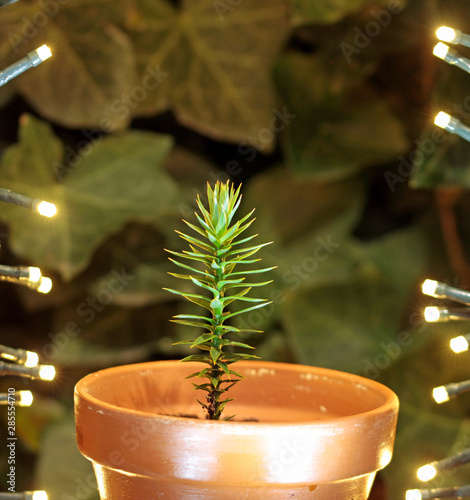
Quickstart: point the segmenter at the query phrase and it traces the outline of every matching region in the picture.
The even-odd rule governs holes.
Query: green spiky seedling
[[[241,202],[240,187],[236,188],[229,182],[224,184],[217,182],[213,189],[207,184],[208,209],[206,209],[198,195],[196,201],[200,213],[195,212],[199,226],[183,221],[197,234],[197,238],[177,231],[180,237],[189,243],[190,251],[177,252],[166,250],[173,255],[191,261],[191,266],[169,258],[178,266],[190,272],[190,274],[171,274],[175,277],[192,281],[204,294],[194,294],[166,288],[165,290],[181,296],[209,311],[206,315],[181,314],[174,316],[173,321],[181,324],[202,328],[204,332],[195,339],[178,342],[199,349],[201,353],[187,356],[181,361],[197,361],[209,365],[200,371],[186,377],[205,379],[205,383],[193,384],[196,390],[201,390],[207,393],[205,403],[198,401],[207,413],[207,419],[219,420],[226,404],[233,399],[223,396],[229,389],[242,379],[242,375],[230,369],[230,365],[240,360],[257,359],[254,355],[237,352],[240,348],[254,349],[249,345],[226,338],[227,334],[239,334],[253,332],[258,330],[239,329],[226,323],[231,317],[269,305],[267,299],[246,297],[252,287],[262,286],[271,282],[249,283],[245,282],[247,276],[267,272],[274,268],[267,268],[252,270],[238,270],[244,266],[255,263],[261,259],[249,259],[268,243],[252,246],[243,246],[258,235],[253,235],[239,239],[240,235],[252,224],[254,218],[250,219],[254,210],[232,224],[233,218]],[[227,306],[236,301],[255,303],[251,306],[234,312],[227,311]]]

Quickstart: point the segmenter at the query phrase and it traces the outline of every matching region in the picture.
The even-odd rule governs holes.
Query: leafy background
[[[54,57],[0,88],[0,186],[57,203],[59,215],[48,221],[17,207],[2,205],[1,262],[37,265],[55,281],[53,291],[47,296],[2,283],[0,343],[39,351],[43,362],[55,364],[60,375],[53,384],[1,379],[1,387],[33,388],[37,398],[31,408],[17,410],[18,446],[17,489],[47,488],[52,500],[98,499],[90,466],[75,450],[72,387],[85,373],[116,364],[178,357],[185,353],[170,344],[187,336],[184,328],[167,321],[182,305],[161,288],[169,285],[169,267],[163,248],[180,248],[174,231],[194,210],[194,196],[216,179],[243,182],[244,210],[257,209],[256,231],[275,242],[263,252],[266,265],[278,265],[267,293],[274,304],[243,319],[267,333],[251,339],[263,358],[324,366],[370,376],[392,387],[400,397],[401,407],[394,461],[377,479],[371,499],[404,499],[404,489],[416,487],[415,468],[469,446],[468,398],[437,407],[429,397],[433,386],[470,378],[465,356],[449,354],[448,339],[466,331],[464,324],[425,325],[421,309],[435,301],[421,296],[420,284],[426,276],[466,288],[469,284],[468,161],[470,146],[455,136],[437,134],[431,118],[441,108],[464,120],[469,117],[468,76],[432,57],[435,27],[445,24],[470,32],[466,3],[455,0],[372,1],[366,0],[181,0],[63,0],[35,1],[21,0],[0,10],[0,52],[3,68],[45,42],[53,49]],[[466,467],[433,481],[433,486],[464,484]],[[1,484],[5,490],[6,462],[0,459]]]

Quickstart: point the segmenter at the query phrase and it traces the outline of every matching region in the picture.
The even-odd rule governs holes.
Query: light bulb
[[[47,491],[34,491],[32,495],[32,500],[48,500],[48,496],[46,492]]]
[[[434,296],[435,293],[438,285],[438,281],[426,279],[423,283],[422,286],[422,293],[426,295],[433,296]]]
[[[432,465],[428,464],[423,466],[418,469],[417,474],[418,479],[424,482],[432,479],[436,476],[437,472],[436,468]]]
[[[424,313],[425,320],[428,322],[437,322],[440,318],[440,312],[439,308],[434,306],[430,306],[425,308]]]
[[[451,120],[451,116],[450,115],[446,113],[441,111],[436,116],[434,120],[434,124],[442,128],[446,128]]]
[[[433,54],[438,57],[442,59],[445,59],[449,51],[449,47],[443,43],[439,42],[434,48],[433,50]]]
[[[51,381],[55,378],[56,372],[54,366],[50,365],[44,365],[40,367],[39,372],[39,377],[43,380]]]
[[[33,395],[31,391],[25,390],[19,391],[19,396],[18,405],[21,406],[27,407],[31,406],[31,405],[33,401]]]
[[[433,389],[433,397],[435,401],[439,404],[445,402],[449,400],[449,395],[446,388],[444,386],[440,386]]]
[[[39,285],[37,289],[38,292],[46,294],[49,293],[52,288],[52,281],[50,278],[46,277],[42,277],[40,281]]]
[[[35,50],[40,59],[43,61],[51,57],[52,55],[51,51],[48,46],[44,44],[44,45]]]
[[[39,268],[37,267],[29,267],[29,281],[32,282],[37,282],[40,280],[41,276],[41,272]]]
[[[449,27],[443,26],[442,26],[436,30],[436,37],[440,40],[446,42],[451,42],[456,38],[456,34],[455,30]]]
[[[414,490],[410,490],[406,491],[406,497],[405,495],[406,500],[422,500],[422,496],[420,490],[416,489],[412,489]]]
[[[26,355],[26,359],[24,363],[25,367],[31,368],[37,366],[39,363],[39,358],[37,353],[29,351],[27,351]]]
[[[456,353],[466,352],[469,348],[469,343],[465,337],[466,336],[459,336],[450,340],[450,346],[452,350]]]
[[[46,217],[50,217],[54,216],[57,212],[57,209],[55,205],[46,201],[41,201],[38,205],[36,209],[39,214]]]

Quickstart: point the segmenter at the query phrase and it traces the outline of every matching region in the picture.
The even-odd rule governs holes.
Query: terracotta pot
[[[374,381],[346,373],[315,367],[280,363],[251,361],[237,363],[237,370],[247,378],[232,389],[234,400],[226,409],[227,415],[236,413],[236,421],[204,421],[190,381],[183,377],[200,369],[201,364],[161,361],[116,367],[90,374],[77,383],[75,390],[75,408],[78,448],[93,463],[102,500],[222,500],[285,500],[290,498],[316,500],[365,500],[368,496],[375,474],[391,460],[399,401],[391,390]],[[182,416],[197,414],[201,419]]]

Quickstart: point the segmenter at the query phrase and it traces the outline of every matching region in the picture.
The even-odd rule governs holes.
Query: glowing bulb
[[[39,214],[46,217],[50,217],[54,216],[57,212],[56,206],[52,203],[46,202],[47,201],[43,201],[38,204],[38,205],[36,209]]]
[[[446,128],[451,120],[451,116],[450,115],[446,113],[441,111],[436,116],[434,120],[434,124],[442,128]]]
[[[432,465],[428,464],[423,466],[418,469],[417,474],[418,479],[424,482],[432,479],[436,476],[437,472],[436,468]]]
[[[438,57],[442,59],[445,59],[449,50],[448,46],[440,42],[434,47],[433,52],[433,54]]]
[[[40,281],[39,285],[37,289],[38,292],[46,294],[49,293],[52,288],[52,281],[50,278],[46,277],[42,277]]]
[[[424,313],[425,320],[428,322],[435,322],[439,320],[440,318],[440,312],[439,308],[434,306],[430,306],[425,308]]]
[[[43,61],[51,57],[52,55],[51,51],[48,46],[44,44],[44,45],[35,50],[40,59]]]
[[[41,272],[39,268],[37,267],[29,267],[29,281],[33,283],[35,283],[39,281],[41,277]]]
[[[451,42],[456,38],[456,34],[455,30],[449,27],[443,26],[442,26],[436,30],[436,37],[440,40],[446,42]]]
[[[32,500],[48,500],[48,496],[46,492],[47,491],[34,491],[32,495]]]
[[[24,363],[25,367],[31,368],[37,366],[39,363],[39,358],[37,353],[29,351],[27,351],[26,355],[26,359]]]
[[[56,374],[56,372],[54,366],[50,365],[44,365],[40,367],[39,372],[39,376],[42,380],[46,380],[50,381],[54,379]]]
[[[410,490],[406,491],[406,500],[422,500],[422,496],[420,490],[416,489],[412,489],[414,490]]]
[[[438,285],[438,281],[426,279],[423,283],[422,286],[422,293],[426,295],[433,296],[434,296],[435,293]]]
[[[449,400],[449,395],[446,388],[444,386],[440,386],[433,389],[433,397],[438,404],[445,402]]]
[[[33,401],[33,395],[31,391],[25,390],[19,391],[19,396],[18,405],[26,407],[31,406],[31,405]]]
[[[452,350],[456,353],[466,352],[469,348],[469,344],[467,340],[464,336],[459,336],[450,340],[450,346]]]

